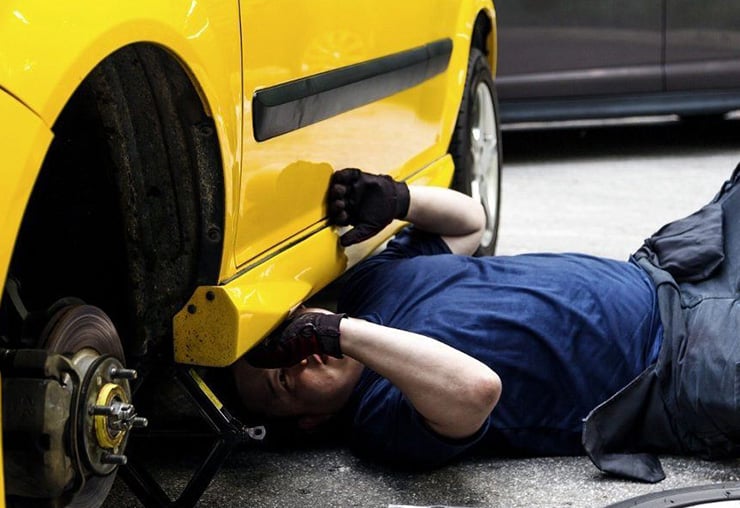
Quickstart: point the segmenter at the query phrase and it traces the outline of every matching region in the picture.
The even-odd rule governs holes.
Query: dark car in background
[[[731,110],[740,109],[740,2],[727,0],[496,0],[499,41],[497,83],[502,123],[631,116],[635,115],[674,114],[682,116],[719,116]]]

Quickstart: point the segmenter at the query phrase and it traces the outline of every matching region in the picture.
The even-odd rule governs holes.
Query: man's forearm
[[[454,254],[472,254],[477,249],[486,226],[486,214],[480,202],[454,190],[438,187],[412,186],[393,180],[389,175],[374,175],[355,168],[346,168],[332,174],[327,195],[327,212],[329,223],[341,226],[353,225],[352,230],[342,233],[340,244],[345,247],[364,241],[376,234],[395,219],[405,219],[424,230],[441,235]]]
[[[409,189],[410,195],[410,204],[408,213],[405,219],[423,230],[441,235],[454,253],[465,254],[474,253],[479,244],[481,236],[486,226],[486,219],[484,210],[480,202],[466,195],[450,189],[437,187],[415,186],[411,185]]]
[[[501,391],[500,379],[491,369],[477,360],[434,339],[424,336],[371,323],[358,319],[348,318],[341,321],[341,339],[342,349],[345,354],[359,361],[387,379],[400,389],[433,430],[442,435],[453,438],[465,438],[477,431],[495,406]]]

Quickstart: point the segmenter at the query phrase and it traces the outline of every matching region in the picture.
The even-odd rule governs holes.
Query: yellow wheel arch
[[[4,2],[0,9],[0,74],[0,86],[37,115],[47,129],[51,129],[71,97],[93,69],[121,48],[134,44],[155,45],[166,49],[188,74],[200,96],[203,106],[214,121],[221,153],[224,183],[227,189],[231,188],[233,180],[238,178],[242,119],[241,60],[238,1],[158,2],[135,0],[128,2],[105,1],[101,2],[88,1],[61,3],[42,0]],[[23,178],[18,179],[19,187],[5,190],[14,195],[28,197],[41,164],[35,167],[25,167]],[[227,226],[232,215],[233,196],[227,193],[223,203]],[[47,138],[47,144],[35,147],[42,158],[52,138]],[[4,231],[16,231],[21,223],[18,216],[17,221]],[[0,272],[5,273],[8,265],[4,262]]]
[[[444,2],[444,6],[450,10],[449,14],[457,13],[457,17],[454,22],[454,39],[453,50],[449,64],[449,69],[457,69],[459,72],[448,72],[446,81],[439,86],[444,86],[444,117],[442,121],[443,128],[440,139],[443,140],[445,152],[451,139],[462,98],[466,77],[467,64],[471,46],[473,42],[473,35],[476,23],[480,16],[484,16],[489,20],[491,29],[486,40],[489,62],[495,76],[497,51],[496,44],[496,21],[494,8],[491,0],[469,0],[461,2],[454,1]],[[446,15],[439,12],[440,17]]]
[[[175,53],[192,73],[214,106],[238,103],[241,95],[238,2],[207,1],[195,2],[155,2],[140,0],[125,2],[105,1],[101,2],[87,1],[61,3],[50,3],[43,0],[5,2],[0,9],[0,47],[5,48],[0,54],[0,85],[13,93],[51,125],[75,89],[94,67],[117,49],[133,43],[146,42],[160,45]],[[213,115],[235,113],[214,110]],[[11,52],[7,48],[19,48]]]

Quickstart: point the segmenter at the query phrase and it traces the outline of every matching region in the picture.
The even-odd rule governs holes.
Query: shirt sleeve
[[[473,436],[462,439],[453,439],[444,437],[431,430],[401,391],[384,378],[379,377],[365,392],[354,417],[351,442],[353,450],[360,456],[395,467],[414,470],[435,468],[444,464],[459,456],[479,442],[488,430],[490,423],[490,416]]]

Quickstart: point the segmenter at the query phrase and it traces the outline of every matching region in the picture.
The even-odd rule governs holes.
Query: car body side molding
[[[413,87],[445,71],[449,62],[453,45],[452,40],[447,38],[401,52],[259,90],[253,95],[253,126],[254,136],[257,141],[264,141],[318,122]]]

